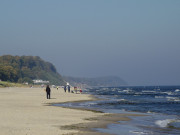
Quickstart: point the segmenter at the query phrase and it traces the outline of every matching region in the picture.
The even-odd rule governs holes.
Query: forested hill
[[[5,56],[0,56],[0,80],[4,81],[17,82],[22,83],[27,82],[32,83],[32,80],[37,79],[45,80],[50,81],[50,84],[60,85],[64,85],[65,83],[65,82],[61,76],[56,70],[55,66],[52,64],[43,60],[38,56],[19,56],[3,55]]]
[[[84,87],[114,87],[123,86],[127,85],[127,82],[126,82],[122,79],[116,76],[108,76],[104,77],[90,78],[84,78],[72,77],[64,76],[63,78],[68,82],[73,85],[75,86]]]

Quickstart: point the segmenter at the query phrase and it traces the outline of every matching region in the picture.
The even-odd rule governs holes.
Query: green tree
[[[3,81],[10,81],[17,82],[18,78],[17,71],[11,66],[4,66],[0,65],[0,79]]]

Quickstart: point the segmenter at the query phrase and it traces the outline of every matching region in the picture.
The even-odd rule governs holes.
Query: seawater
[[[110,124],[107,129],[94,129],[100,132],[110,133],[118,135],[180,135],[180,86],[130,86],[128,87],[102,87],[90,89],[84,91],[85,93],[92,94],[104,100],[79,103],[72,103],[64,104],[64,106],[82,107],[89,108],[111,113],[137,113],[146,115],[147,116],[135,117],[131,117],[132,121],[123,121],[125,122],[120,121],[119,124]],[[63,106],[63,104],[60,105]]]

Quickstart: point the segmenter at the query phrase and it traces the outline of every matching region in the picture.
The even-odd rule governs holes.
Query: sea
[[[180,135],[180,86],[124,86],[120,87],[99,87],[83,90],[83,93],[91,94],[98,98],[102,100],[84,102],[76,103],[72,103],[58,104],[58,106],[74,107],[81,108],[95,109],[99,111],[102,111],[106,113],[118,113],[137,114],[141,114],[144,116],[129,116],[133,120],[127,121],[121,121],[117,124],[109,124],[106,129],[97,128],[92,130],[96,130],[97,132],[108,133],[116,135]]]

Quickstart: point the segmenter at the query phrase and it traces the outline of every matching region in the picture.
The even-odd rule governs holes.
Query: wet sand
[[[72,102],[90,100],[94,100],[92,96],[83,94],[64,93],[63,89],[52,89],[51,95],[51,99],[46,99],[46,92],[43,90],[46,88],[0,88],[0,109],[1,107],[0,116],[0,134],[7,135],[72,135],[76,134],[89,135],[97,135],[95,134],[101,135],[101,133],[97,133],[91,130],[93,128],[106,128],[107,124],[112,123],[116,123],[117,121],[130,120],[128,117],[131,114],[107,114],[84,109],[76,109],[53,106],[52,107],[51,103]],[[103,132],[102,135],[106,135]],[[133,114],[137,117],[138,115]]]

